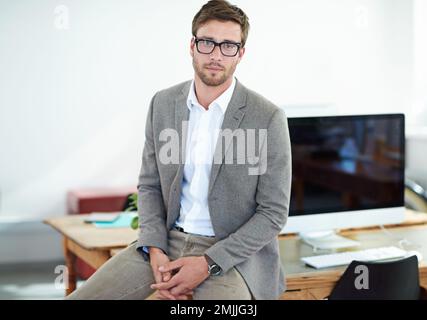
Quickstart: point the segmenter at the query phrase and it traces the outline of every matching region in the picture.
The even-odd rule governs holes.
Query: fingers
[[[163,290],[168,290],[178,285],[181,281],[179,274],[175,274],[168,282],[161,282],[153,284],[150,286],[152,289]]]
[[[155,280],[156,283],[167,282],[171,277],[170,272],[167,272],[163,273],[158,270],[159,268],[157,264],[156,264],[152,266],[153,273]]]
[[[156,269],[158,268],[153,268],[153,273],[155,280],[156,283],[161,283],[162,281],[162,273],[157,270]]]
[[[150,286],[152,289],[163,290],[168,290],[176,286],[177,284],[174,277],[172,277],[168,282],[164,282],[153,284]]]
[[[170,280],[171,278],[171,274],[170,272],[166,272],[162,274],[161,272],[160,275],[161,273],[163,277],[163,282],[166,282]],[[155,282],[158,283],[160,282]]]
[[[183,265],[184,260],[181,258],[178,259],[167,263],[159,267],[159,271],[162,272],[169,272],[182,267]]]
[[[179,286],[174,287],[168,291],[172,294],[172,295],[177,296],[181,295],[189,291],[191,291],[190,290],[182,285],[177,285]]]
[[[158,290],[157,292],[157,296],[163,300],[176,300],[176,297],[169,292],[169,290]]]

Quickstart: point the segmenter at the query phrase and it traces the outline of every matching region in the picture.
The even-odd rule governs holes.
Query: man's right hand
[[[171,276],[171,272],[162,273],[159,271],[159,267],[169,262],[170,262],[169,258],[161,249],[154,247],[149,247],[150,262],[156,283],[166,282],[170,280]],[[188,300],[188,294],[192,294],[192,292],[188,292],[177,296],[172,295],[169,290],[157,290],[157,298],[161,299],[176,300]]]

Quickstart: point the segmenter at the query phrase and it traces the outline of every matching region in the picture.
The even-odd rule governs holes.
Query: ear
[[[238,59],[238,63],[240,63],[240,62],[243,57],[245,53],[245,47],[244,47],[240,49],[239,48]]]
[[[195,43],[195,39],[196,38],[192,37],[190,43],[190,54],[192,58],[194,55]]]

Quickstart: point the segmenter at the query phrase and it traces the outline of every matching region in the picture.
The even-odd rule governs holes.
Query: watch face
[[[210,266],[209,271],[210,275],[219,275],[221,273],[221,269],[218,265],[214,264]]]

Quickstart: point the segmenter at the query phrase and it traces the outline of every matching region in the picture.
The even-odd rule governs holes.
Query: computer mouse
[[[423,256],[422,255],[419,251],[411,250],[409,251],[407,251],[407,257],[414,255],[416,255],[418,259],[418,261],[422,261],[423,260]]]

